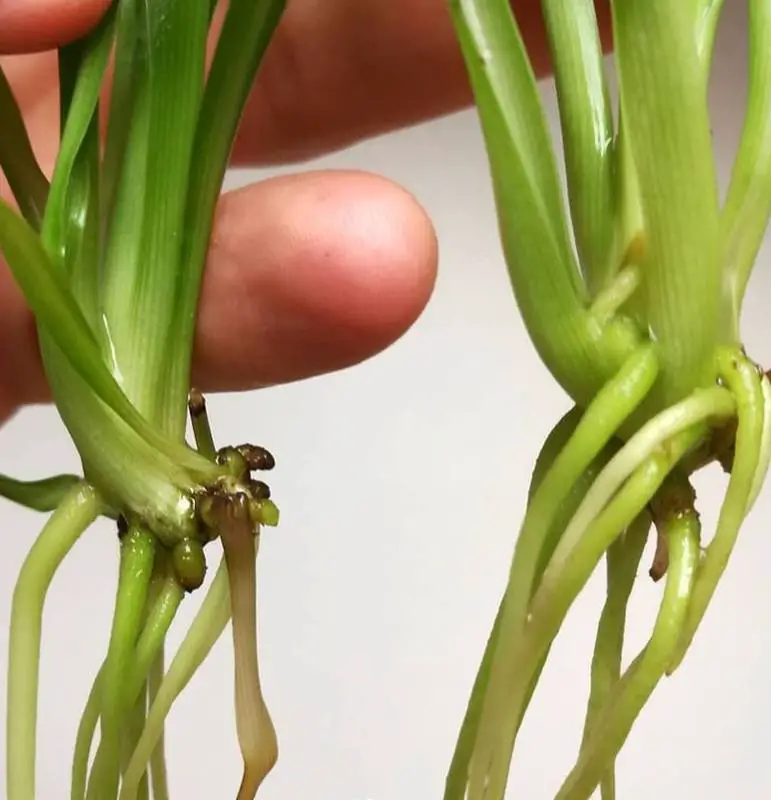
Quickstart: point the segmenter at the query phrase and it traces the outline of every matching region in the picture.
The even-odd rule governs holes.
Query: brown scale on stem
[[[668,541],[667,537],[669,525],[673,519],[677,519],[687,514],[699,515],[695,508],[696,494],[686,474],[676,471],[667,478],[649,505],[649,509],[652,519],[657,531],[657,542],[653,560],[649,573],[652,580],[657,582],[666,575],[669,563]]]
[[[206,403],[204,395],[199,390],[192,388],[189,393],[188,398],[188,404],[189,412],[192,418],[199,417],[206,413]]]

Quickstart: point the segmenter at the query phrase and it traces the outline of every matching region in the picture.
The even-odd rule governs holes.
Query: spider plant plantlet
[[[771,383],[742,347],[740,317],[743,297],[771,212],[771,1],[749,0],[748,102],[727,196],[720,202],[707,96],[715,36],[723,5],[722,0],[610,0],[619,104],[613,113],[593,0],[540,0],[555,74],[567,189],[565,198],[534,74],[509,0],[450,0],[450,11],[475,98],[489,162],[502,247],[517,304],[539,357],[575,405],[550,434],[537,462],[503,597],[472,691],[445,786],[445,800],[503,800],[516,739],[551,646],[574,601],[604,558],[607,571],[607,598],[598,624],[585,726],[575,765],[557,793],[558,800],[586,800],[599,788],[603,800],[616,798],[614,762],[642,709],[662,678],[675,670],[688,651],[726,567],[742,525],[762,487],[771,459]],[[658,539],[651,577],[665,584],[649,642],[621,673],[626,610],[646,541],[652,532]],[[716,462],[730,474],[714,534],[704,542],[691,475]]]
[[[237,732],[245,766],[239,789],[234,782],[231,796],[251,800],[277,759],[277,738],[261,692],[257,655],[255,559],[262,527],[279,523],[268,485],[253,474],[274,467],[272,454],[256,445],[215,448],[203,396],[190,386],[191,357],[199,292],[217,200],[246,98],[284,7],[283,0],[228,0],[214,24],[217,3],[185,0],[113,0],[99,25],[87,36],[58,52],[61,143],[50,183],[37,164],[12,88],[0,70],[0,163],[17,205],[0,202],[0,250],[35,316],[42,357],[56,407],[81,457],[82,473],[26,482],[0,476],[0,492],[11,500],[51,514],[25,560],[13,595],[7,684],[6,799],[36,800],[36,730],[42,614],[48,586],[72,547],[95,520],[103,515],[116,521],[120,566],[110,638],[74,741],[71,800],[168,800],[163,744],[164,722],[173,705],[232,618]],[[164,640],[185,597],[205,585],[207,551],[221,541],[224,556],[193,622],[167,669]],[[105,95],[108,99],[106,134],[99,135]],[[189,412],[196,445],[185,440]]]

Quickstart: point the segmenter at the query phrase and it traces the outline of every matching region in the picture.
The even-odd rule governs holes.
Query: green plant
[[[54,573],[82,533],[101,515],[116,520],[120,544],[120,572],[109,645],[79,726],[73,763],[72,800],[102,800],[168,797],[162,740],[165,716],[232,617],[235,658],[236,723],[245,767],[238,798],[252,798],[277,758],[276,735],[260,691],[256,641],[255,562],[261,526],[278,524],[278,512],[267,485],[251,474],[274,466],[270,452],[252,444],[215,449],[202,395],[190,387],[190,364],[198,297],[216,203],[243,105],[284,6],[283,0],[229,0],[219,28],[212,27],[217,3],[192,3],[187,0],[115,0],[91,35],[59,51],[61,142],[50,185],[37,164],[10,86],[0,70],[0,162],[20,211],[0,201],[0,250],[34,313],[46,373],[57,408],[80,454],[84,474],[28,483],[0,477],[0,493],[40,511],[54,511],[26,558],[13,596],[8,677],[6,797],[10,800],[34,800],[38,668],[43,604]],[[164,640],[184,596],[203,585],[206,569],[205,547],[221,540],[224,557],[195,619],[168,669],[164,668]],[[112,58],[106,136],[100,137],[106,71]],[[196,449],[184,440],[189,409]],[[207,70],[207,42],[214,46]]]
[[[541,0],[554,65],[567,180],[567,211],[537,84],[508,0],[450,0],[452,16],[476,100],[489,161],[503,249],[517,303],[541,360],[576,405],[547,438],[536,468],[505,591],[472,692],[446,783],[445,800],[501,800],[505,793],[515,741],[550,648],[572,604],[603,558],[607,569],[607,599],[598,625],[585,727],[577,761],[556,796],[561,800],[589,798],[599,785],[604,800],[615,797],[614,762],[644,704],[662,678],[677,669],[696,634],[768,470],[771,453],[771,383],[742,347],[740,316],[743,297],[771,212],[771,1],[749,0],[749,80],[746,116],[726,199],[719,198],[707,97],[714,39],[723,6],[721,0],[610,0],[620,110],[613,114],[593,0]],[[660,609],[647,645],[621,673],[626,609],[647,536],[654,529],[659,546],[651,576],[666,579]],[[714,537],[704,544],[690,475],[717,461],[730,475]]]

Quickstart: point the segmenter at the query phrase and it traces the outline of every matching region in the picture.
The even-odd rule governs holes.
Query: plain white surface
[[[469,690],[504,582],[534,458],[547,431],[568,405],[534,355],[514,307],[498,244],[485,159],[476,117],[470,112],[358,146],[312,165],[362,168],[384,174],[411,189],[435,220],[441,248],[440,278],[428,311],[407,336],[385,354],[353,370],[269,391],[209,399],[220,441],[251,439],[272,447],[280,461],[271,483],[282,510],[282,526],[266,535],[261,554],[261,648],[265,690],[280,735],[281,759],[264,790],[264,800],[422,800],[439,797]],[[743,531],[735,556],[686,664],[674,678],[661,685],[636,727],[618,764],[619,798],[740,798],[752,800],[771,796],[771,767],[763,741],[771,725],[771,540],[766,522],[771,508],[770,486]],[[70,759],[77,721],[107,640],[116,569],[115,537],[102,525],[82,540],[55,580],[46,609],[41,684],[39,798],[62,800],[68,796]],[[530,800],[550,799],[575,757],[583,719],[594,630],[604,590],[601,568],[565,624],[523,728],[514,762],[510,796]],[[233,797],[240,772],[232,709],[231,647],[228,633],[171,714],[167,745],[173,798],[216,800]],[[53,409],[27,409],[0,431],[0,470],[33,477],[44,463],[52,471],[76,469],[77,461]],[[714,126],[723,180],[727,177],[744,101],[744,5],[731,1],[717,47]],[[4,664],[12,585],[42,518],[3,503],[0,571],[0,664]],[[771,291],[765,246],[745,312],[746,342],[754,358],[771,365],[767,303]],[[632,605],[629,647],[640,648],[650,627],[660,590],[642,577]],[[714,474],[699,482],[706,525],[713,521],[722,478]],[[187,604],[171,638],[175,643],[196,602]],[[555,124],[553,87],[543,85]],[[240,173],[230,185],[255,177]]]

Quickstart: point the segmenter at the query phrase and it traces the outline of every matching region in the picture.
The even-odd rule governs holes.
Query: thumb
[[[7,55],[46,51],[75,40],[82,36],[95,26],[109,5],[110,0],[0,0],[0,54]]]

